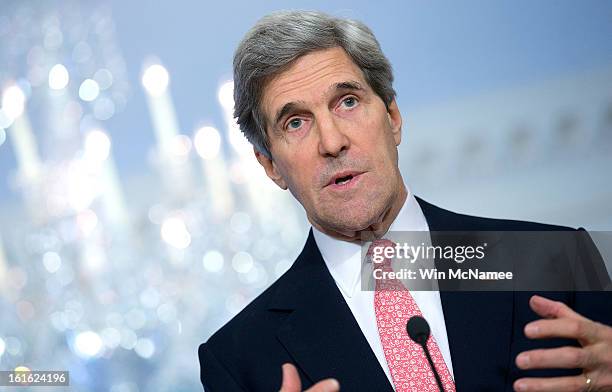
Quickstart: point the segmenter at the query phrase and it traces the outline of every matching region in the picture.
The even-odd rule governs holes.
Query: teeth
[[[349,176],[339,179],[336,180],[336,184],[341,185],[348,183],[353,177],[352,176]]]

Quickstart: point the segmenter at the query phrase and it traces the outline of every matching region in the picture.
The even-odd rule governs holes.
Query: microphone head
[[[407,332],[410,338],[417,343],[421,345],[425,345],[429,337],[430,333],[430,328],[427,322],[423,317],[417,316],[412,316],[408,321],[406,327]]]

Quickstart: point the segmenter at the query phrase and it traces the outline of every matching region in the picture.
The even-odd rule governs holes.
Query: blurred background
[[[266,178],[232,119],[231,61],[235,45],[258,18],[274,10],[288,8],[316,9],[364,21],[375,33],[395,69],[398,102],[405,120],[399,163],[412,192],[443,207],[470,214],[533,220],[599,230],[612,229],[612,3],[606,1],[421,2],[417,1],[269,1],[265,2],[0,0],[0,369],[70,370],[72,391],[200,391],[197,347],[289,267],[303,245],[309,226],[299,205]]]

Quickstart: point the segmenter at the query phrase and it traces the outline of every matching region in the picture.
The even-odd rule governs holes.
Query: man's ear
[[[394,98],[388,106],[388,113],[387,113],[390,126],[391,126],[391,131],[394,137],[397,147],[401,142],[402,119],[401,114],[395,99]]]
[[[254,154],[259,163],[263,166],[267,176],[278,185],[281,189],[286,190],[287,186],[284,180],[278,171],[277,167],[274,161],[262,153],[255,147],[253,147]]]

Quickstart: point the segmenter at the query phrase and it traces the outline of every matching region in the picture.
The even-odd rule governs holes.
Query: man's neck
[[[325,228],[311,221],[311,224],[320,231],[330,236],[344,241],[355,242],[362,242],[362,235],[367,232],[368,239],[381,238],[386,234],[389,228],[398,215],[408,196],[406,187],[402,182],[398,193],[389,207],[380,215],[378,220],[373,224],[363,229],[355,231],[345,231],[341,232]]]

